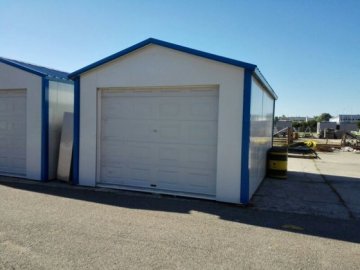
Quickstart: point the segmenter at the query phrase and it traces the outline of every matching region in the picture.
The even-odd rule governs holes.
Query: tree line
[[[294,121],[292,122],[292,126],[297,130],[301,132],[303,132],[306,130],[310,129],[312,133],[313,132],[316,132],[317,128],[317,122],[326,122],[330,120],[333,116],[329,113],[323,113],[318,116],[315,116],[314,119],[307,121]],[[275,124],[278,120],[279,122],[280,117],[279,117],[275,117]],[[360,130],[360,121],[359,122],[358,120],[357,125]],[[283,116],[280,118],[285,118],[287,117]]]

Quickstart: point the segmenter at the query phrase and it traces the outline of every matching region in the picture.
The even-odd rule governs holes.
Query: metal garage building
[[[272,143],[273,114],[276,95],[255,65],[218,56],[151,38],[74,72],[68,76],[75,81],[74,172],[74,183],[87,186],[99,186],[182,195],[235,203],[247,203],[265,175],[266,167],[266,153]]]
[[[36,180],[46,180],[55,178],[57,165],[59,143],[63,112],[66,111],[73,112],[73,82],[67,78],[67,73],[10,59],[0,58],[0,175],[6,175],[26,178]]]

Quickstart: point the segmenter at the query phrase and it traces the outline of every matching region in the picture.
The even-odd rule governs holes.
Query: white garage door
[[[24,176],[26,173],[26,90],[0,90],[0,174],[19,176]]]
[[[98,122],[98,127],[101,135],[98,139],[98,182],[107,184],[183,192],[187,192],[210,195],[215,195],[216,181],[217,133],[218,105],[218,89],[209,87],[188,88],[172,89],[103,89],[99,91],[100,116]]]

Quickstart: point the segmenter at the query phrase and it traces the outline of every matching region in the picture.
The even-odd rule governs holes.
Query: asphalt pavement
[[[360,219],[360,154],[352,152],[318,152],[320,159],[298,158],[289,157],[288,162],[288,180],[273,179],[269,178],[265,179],[253,198],[254,207],[259,210],[270,210],[279,212],[283,212],[305,214],[315,216],[324,216],[339,219]]]
[[[253,207],[243,208],[238,206],[203,200],[188,199],[140,193],[75,187],[60,183],[41,183],[2,177],[0,181],[0,269],[360,269],[360,223],[357,219],[331,218],[319,215],[312,215],[263,210]]]

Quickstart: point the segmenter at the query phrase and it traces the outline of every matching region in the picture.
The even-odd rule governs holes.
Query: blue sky
[[[92,1],[74,0],[50,1],[36,0],[30,1],[0,0],[0,56],[12,58],[71,72],[100,59],[150,37],[156,38],[197,49],[256,64],[260,69],[279,96],[276,108],[276,115],[317,115],[323,112],[328,112],[334,115],[341,113],[360,114],[360,5],[360,1],[340,0],[276,0],[270,1],[232,0],[172,0]]]

